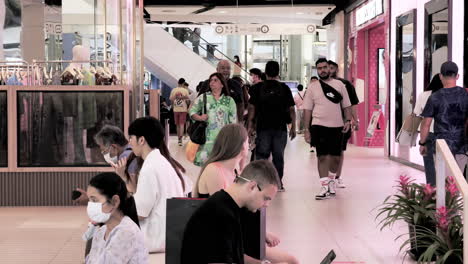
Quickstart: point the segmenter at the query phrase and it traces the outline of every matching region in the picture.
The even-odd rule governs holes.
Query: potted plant
[[[435,188],[428,184],[417,184],[409,177],[402,174],[399,178],[396,193],[387,197],[379,208],[376,219],[383,218],[378,222],[382,230],[387,227],[392,227],[396,221],[401,220],[407,223],[409,228],[409,239],[403,243],[401,250],[409,245],[411,247],[406,251],[413,259],[417,260],[427,250],[427,244],[433,241],[422,241],[416,236],[420,229],[427,230],[435,230],[436,225],[435,210],[436,206],[435,197]],[[421,239],[428,239],[427,236]]]
[[[424,253],[419,256],[418,261],[423,262],[429,262],[437,258],[436,264],[443,263],[447,263],[454,264],[463,263],[463,222],[461,214],[463,209],[463,200],[459,193],[453,178],[449,177],[447,181],[446,190],[446,206],[441,207],[434,213],[437,225],[437,230],[425,228],[421,228],[416,231],[416,239],[422,242],[422,246],[426,249]],[[408,245],[408,241],[404,244]]]

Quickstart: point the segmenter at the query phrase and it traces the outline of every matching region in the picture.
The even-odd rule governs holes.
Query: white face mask
[[[105,160],[108,164],[114,163],[115,165],[118,161],[118,157],[116,156],[112,157],[111,158],[110,153],[107,153],[104,155],[103,156]]]
[[[87,210],[88,217],[94,222],[99,223],[106,223],[109,219],[111,215],[111,213],[106,213],[102,212],[102,208],[104,203],[93,202],[89,201],[88,203]]]

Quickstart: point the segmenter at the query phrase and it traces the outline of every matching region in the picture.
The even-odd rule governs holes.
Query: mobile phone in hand
[[[77,190],[73,190],[72,193],[72,200],[76,200],[77,199],[81,196],[81,192],[80,192]]]

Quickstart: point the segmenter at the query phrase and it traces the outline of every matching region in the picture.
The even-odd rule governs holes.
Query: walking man
[[[291,124],[289,135],[292,141],[296,135],[296,124],[295,103],[290,88],[285,84],[279,81],[279,64],[275,61],[270,61],[266,63],[265,73],[268,79],[251,87],[251,96],[249,102],[249,110],[248,127],[249,135],[253,135],[256,127],[256,158],[261,160],[268,159],[272,155],[273,160],[282,184],[279,191],[284,191],[284,186],[282,181],[284,170],[284,151],[286,146],[288,134],[286,125]]]
[[[435,93],[430,96],[421,115],[424,119],[421,126],[421,135],[419,143],[421,155],[426,155],[426,142],[432,121],[434,120],[434,133],[436,139],[444,139],[447,143],[459,166],[462,172],[465,171],[468,158],[467,154],[468,150],[468,142],[465,127],[467,123],[468,107],[468,92],[464,89],[456,85],[456,82],[459,77],[458,71],[458,67],[453,61],[448,61],[442,64],[440,72],[440,77],[444,88]]]
[[[322,200],[330,197],[336,194],[336,189],[335,180],[339,165],[342,151],[342,145],[344,133],[348,132],[352,125],[351,105],[347,91],[344,84],[341,81],[331,78],[329,68],[328,62],[324,57],[316,61],[317,72],[321,81],[310,82],[308,89],[303,102],[304,116],[304,124],[313,124],[310,128],[310,133],[305,133],[305,141],[316,147],[318,162],[318,169],[321,187],[320,191],[316,196],[316,200]],[[344,111],[345,118],[345,122],[343,122],[342,111]]]

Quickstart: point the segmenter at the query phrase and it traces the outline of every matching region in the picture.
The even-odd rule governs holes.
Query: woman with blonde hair
[[[235,180],[235,170],[238,169],[239,171],[243,169],[243,161],[246,160],[249,150],[248,134],[246,130],[242,125],[236,124],[228,124],[221,129],[214,143],[211,154],[201,170],[200,175],[194,187],[193,194],[194,197],[205,198],[218,191],[225,188]]]

